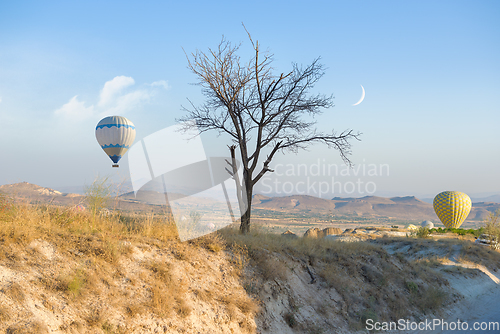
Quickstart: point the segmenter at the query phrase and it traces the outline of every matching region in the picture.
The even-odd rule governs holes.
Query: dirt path
[[[447,265],[453,265],[481,271],[478,276],[471,278],[464,275],[451,274],[447,277],[452,287],[464,297],[461,301],[459,301],[457,307],[448,311],[444,321],[448,323],[450,327],[442,326],[436,326],[434,330],[412,331],[407,333],[437,333],[441,334],[460,333],[500,333],[500,329],[491,328],[487,330],[488,323],[500,323],[500,272],[492,272],[483,266],[472,264],[468,264],[458,263],[450,261]],[[453,326],[452,322],[456,324],[458,319],[461,322],[467,322],[467,324],[462,324],[460,330],[456,329],[452,331]],[[483,325],[483,329],[479,328],[474,330],[475,323],[477,327]],[[427,319],[431,321],[434,319]]]
[[[466,332],[489,333],[499,333],[500,331],[497,327],[490,327],[488,331],[486,328],[489,323],[500,323],[500,289],[497,287],[495,292],[478,296],[468,301],[468,305],[457,314],[449,318],[449,321],[455,321],[456,318],[462,319],[468,323],[469,331]],[[456,333],[457,331],[446,330],[437,332],[445,334],[452,333]],[[477,331],[474,331],[474,325],[483,326],[484,330],[483,331],[479,326]]]

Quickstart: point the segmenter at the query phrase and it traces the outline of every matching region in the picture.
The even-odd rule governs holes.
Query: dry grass
[[[133,303],[131,303],[125,307],[125,312],[129,317],[133,317],[137,315],[143,314],[146,310],[145,306],[141,303],[135,302]]]
[[[11,318],[11,314],[10,309],[4,306],[0,306],[0,321],[5,322]]]
[[[12,300],[18,303],[20,303],[24,302],[25,298],[25,293],[24,295],[23,289],[17,282],[9,284],[5,289],[0,290],[0,292],[2,292],[8,297]]]
[[[85,270],[81,269],[77,269],[69,275],[61,277],[59,281],[59,288],[64,291],[69,293],[72,297],[77,297],[81,295],[85,287],[88,286],[87,279],[87,274]]]
[[[209,303],[213,301],[214,297],[214,295],[212,291],[208,289],[202,288],[204,289],[196,289],[193,291],[199,300],[204,301],[204,302]]]
[[[226,305],[233,305],[237,307],[243,314],[252,314],[258,311],[258,307],[255,303],[249,296],[240,294],[236,295],[235,294],[231,294],[231,295],[222,296],[220,300],[224,302]]]
[[[150,287],[151,299],[150,306],[156,313],[160,315],[164,315],[168,316],[173,309],[173,305],[175,302],[175,298],[168,292],[172,291],[164,291],[163,285],[159,283],[153,283]]]
[[[460,258],[464,261],[472,262],[483,265],[488,268],[496,271],[500,269],[500,251],[492,249],[492,248],[485,246],[478,245],[471,242],[465,244],[461,251]]]
[[[431,256],[429,257],[416,260],[416,262],[422,265],[426,266],[430,268],[439,268],[444,264],[442,263],[448,262],[448,258],[444,257],[435,256]]]
[[[453,265],[447,265],[449,266],[445,266],[442,270],[445,272],[453,274],[457,274],[464,277],[471,276],[475,276],[479,275],[478,270],[470,268],[466,268],[461,266]]]
[[[32,320],[28,321],[24,321],[13,325],[8,327],[6,330],[6,334],[43,334],[48,333],[48,331],[47,326],[40,321],[38,320]]]
[[[12,243],[26,245],[36,239],[51,241],[58,241],[62,238],[71,238],[70,246],[75,245],[88,252],[93,252],[97,255],[104,257],[109,261],[114,261],[118,253],[127,253],[126,247],[120,247],[119,241],[124,239],[133,240],[143,240],[151,238],[161,241],[169,241],[178,239],[175,224],[161,215],[147,214],[133,214],[126,216],[116,214],[109,217],[104,217],[100,215],[93,215],[88,212],[76,212],[69,208],[31,205],[27,203],[18,203],[7,212],[0,213],[0,238],[4,247]],[[99,242],[98,246],[95,241]]]
[[[84,311],[84,318],[88,326],[93,327],[100,327],[106,320],[108,318],[107,313],[107,309],[101,304],[91,304],[91,305],[87,307]]]
[[[149,306],[158,314],[164,316],[169,316],[174,310],[180,317],[186,317],[191,313],[192,309],[186,300],[186,287],[177,279],[172,274],[171,265],[167,263],[155,262],[151,262],[145,265],[152,273],[152,277],[146,280],[150,283],[150,299]]]
[[[460,238],[450,238],[434,240],[432,239],[392,238],[378,239],[373,242],[377,244],[388,245],[395,248],[405,248],[405,257],[430,262],[429,265],[436,267],[442,262],[448,259],[466,261],[483,265],[493,270],[500,270],[500,251],[488,247],[475,244],[472,236],[468,235]]]
[[[428,286],[430,287],[424,288],[422,292],[417,294],[413,300],[416,306],[420,309],[425,312],[430,311],[435,311],[439,309],[444,303],[447,297],[446,293],[440,287]]]
[[[380,247],[364,242],[343,243],[331,241],[327,239],[299,238],[294,239],[290,238],[285,238],[278,234],[267,233],[259,230],[257,227],[253,228],[249,234],[243,235],[238,232],[238,229],[233,226],[228,228],[223,229],[218,232],[227,245],[239,245],[246,248],[250,251],[255,250],[266,250],[269,252],[275,252],[282,253],[287,251],[291,251],[301,253],[319,258],[325,257],[334,252],[346,255],[355,254],[362,252],[370,252],[380,249]]]
[[[199,238],[193,239],[188,241],[189,245],[200,247],[204,248],[212,252],[217,253],[221,252],[221,251],[225,250],[225,241],[219,233],[215,232],[216,233],[211,233],[203,236]]]
[[[261,250],[253,249],[250,253],[250,255],[255,264],[260,270],[262,276],[264,280],[271,281],[278,279],[279,280],[285,280],[287,276],[288,269],[284,263],[274,254],[271,254],[265,250]]]
[[[236,277],[241,277],[244,270],[247,267],[249,258],[248,248],[244,245],[235,243],[233,242],[230,247],[226,247],[226,253],[232,266],[232,275]]]

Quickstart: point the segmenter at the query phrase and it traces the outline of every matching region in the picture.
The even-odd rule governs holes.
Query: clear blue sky
[[[54,188],[89,184],[96,174],[118,177],[95,140],[94,127],[102,117],[111,114],[123,115],[133,121],[137,128],[137,141],[174,123],[182,114],[181,105],[188,106],[187,97],[197,103],[204,101],[198,86],[189,85],[197,80],[189,71],[184,53],[216,46],[224,34],[229,41],[242,42],[241,58],[250,58],[250,48],[242,22],[263,47],[274,53],[276,71],[288,71],[292,62],[307,64],[320,55],[327,70],[316,91],[335,95],[335,107],[318,117],[318,127],[323,130],[352,128],[363,133],[362,141],[354,143],[352,159],[356,166],[389,165],[389,175],[362,175],[361,182],[374,182],[378,195],[406,195],[429,196],[445,190],[459,190],[471,194],[500,193],[500,19],[500,3],[496,1],[255,1],[248,2],[228,1],[211,2],[201,1],[1,1],[0,9],[0,184],[24,181]],[[343,164],[337,153],[317,144],[307,152],[277,157],[273,165],[302,164]],[[207,155],[226,154],[225,139],[205,136]],[[275,177],[274,181],[305,182],[304,176]],[[331,182],[331,175],[311,175],[310,182]],[[107,81],[115,93],[105,101],[101,93]],[[358,181],[360,173],[354,177],[335,176],[335,181],[346,183]],[[357,106],[352,106],[361,96],[361,84],[366,89],[366,99]],[[126,178],[128,167],[124,158],[119,173]]]

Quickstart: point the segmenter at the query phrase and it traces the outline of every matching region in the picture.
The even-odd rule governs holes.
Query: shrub
[[[430,236],[430,230],[426,227],[421,227],[411,233],[413,237],[414,236],[420,238],[429,238]]]
[[[12,208],[12,206],[13,204],[11,199],[4,194],[0,193],[0,215],[8,213]]]
[[[423,311],[425,312],[429,310],[436,310],[440,308],[444,303],[446,299],[446,293],[441,289],[436,287],[432,287],[427,288],[416,301],[416,305]]]
[[[82,269],[78,269],[70,275],[65,277],[61,277],[60,288],[64,290],[74,297],[81,295],[86,284],[86,272]]]
[[[109,183],[108,177],[101,177],[97,176],[91,185],[85,187],[85,193],[86,201],[92,214],[95,216],[100,210],[106,207],[111,196],[111,186]]]
[[[493,237],[492,239],[498,241],[500,240],[500,209],[494,213],[490,213],[489,217],[485,220],[484,225],[484,232],[489,235]],[[493,242],[490,246],[494,246]]]
[[[406,282],[407,289],[411,292],[410,293],[414,294],[418,292],[418,285],[416,283],[412,282]]]
[[[362,325],[365,325],[368,320],[370,319],[374,321],[376,321],[378,320],[378,316],[376,312],[373,309],[369,308],[363,311],[360,316],[360,321]]]
[[[297,320],[295,318],[294,314],[291,312],[289,312],[284,315],[284,319],[290,328],[294,328],[297,324]]]

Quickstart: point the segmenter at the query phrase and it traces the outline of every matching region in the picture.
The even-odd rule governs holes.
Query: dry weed
[[[138,315],[143,314],[146,310],[143,304],[139,303],[131,303],[125,307],[125,311],[128,316],[133,317],[136,315]]]
[[[192,311],[192,307],[189,305],[187,301],[179,296],[176,299],[176,304],[175,309],[177,314],[183,318],[184,318],[190,315]]]
[[[462,261],[466,261],[475,263],[483,265],[488,268],[494,270],[500,269],[500,251],[492,249],[491,247],[486,247],[481,245],[477,245],[471,242],[466,242],[468,243],[464,244],[461,250],[460,257]]]
[[[204,289],[200,290],[201,289],[196,289],[192,292],[194,292],[198,299],[199,299],[207,303],[211,302],[214,298],[213,292],[212,291],[208,289]]]
[[[217,299],[222,302],[233,316],[233,319],[236,315],[236,309],[237,309],[246,315],[253,315],[258,311],[258,307],[253,299],[246,295],[234,294],[228,294]]]
[[[0,306],[0,321],[5,322],[11,318],[11,314],[10,309],[4,306]]]
[[[468,276],[475,276],[479,274],[478,270],[455,265],[446,265],[442,270],[442,271],[453,274],[457,274],[461,276],[467,277]]]
[[[54,286],[59,290],[61,290],[67,293],[73,297],[77,297],[81,295],[87,283],[87,274],[85,270],[81,268],[79,268],[68,274],[59,276],[55,281],[55,285],[49,278],[46,282],[47,286],[51,287]]]
[[[173,310],[173,306],[175,302],[175,299],[171,292],[173,291],[165,291],[164,285],[157,282],[153,282],[150,287],[151,298],[150,302],[150,306],[157,314],[166,316],[170,315],[171,311]]]
[[[245,268],[248,264],[249,254],[248,249],[245,245],[241,245],[236,243],[234,243],[228,247],[226,253],[229,259],[229,261],[232,265],[231,270],[232,268],[231,274],[235,277],[241,277]]]
[[[214,232],[195,239],[191,239],[188,244],[194,245],[200,247],[202,247],[215,253],[217,253],[225,249],[225,241],[222,236],[218,233]]]
[[[17,303],[23,303],[25,299],[25,295],[22,288],[19,283],[15,282],[9,285],[5,288],[1,290],[0,291],[1,292],[2,292],[8,297]]]
[[[250,254],[251,258],[253,259],[255,264],[260,270],[262,276],[265,280],[270,281],[278,279],[279,280],[285,280],[287,276],[288,269],[282,261],[274,255],[272,255],[265,251],[253,250]]]
[[[64,324],[59,327],[60,330],[71,333],[83,333],[85,329],[84,330],[84,326],[81,322],[75,321],[73,321],[69,324]]]
[[[108,317],[107,316],[107,310],[100,304],[93,304],[88,307],[87,307],[84,318],[88,326],[93,327],[97,327],[101,326]]]
[[[157,262],[153,261],[146,265],[148,269],[152,272],[153,278],[149,280],[151,297],[150,302],[150,306],[160,315],[169,315],[174,310],[180,315],[184,317],[189,315],[191,311],[191,308],[186,301],[185,288],[182,284],[173,278],[171,271],[171,265],[167,263]]]
[[[414,262],[421,264],[430,268],[440,268],[443,264],[445,262],[449,259],[445,258],[447,257],[429,256],[431,257],[419,259]]]
[[[423,292],[416,298],[416,304],[423,312],[434,311],[440,308],[444,303],[447,297],[446,293],[441,289],[437,287],[431,286],[423,290]]]
[[[32,320],[28,321],[24,321],[10,326],[6,329],[6,334],[45,334],[49,332],[47,326],[42,322],[38,320]]]
[[[247,318],[244,319],[238,322],[238,324],[241,329],[243,333],[255,333],[256,331],[256,327],[255,323],[251,321]]]

